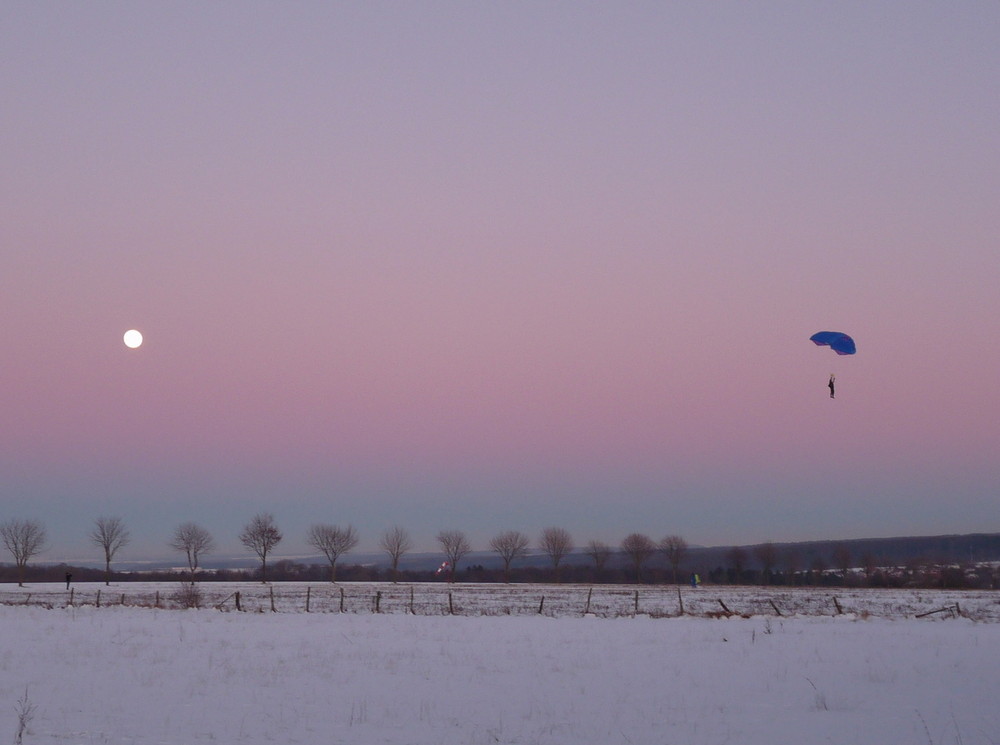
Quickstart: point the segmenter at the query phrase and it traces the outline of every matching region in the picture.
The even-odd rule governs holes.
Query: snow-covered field
[[[840,743],[996,745],[1000,742],[1000,594],[920,591],[856,591],[836,594],[844,612],[835,616],[830,593],[771,593],[760,588],[683,590],[685,610],[704,608],[704,615],[677,617],[676,588],[640,588],[639,615],[633,617],[635,588],[619,587],[621,608],[583,617],[587,587],[420,585],[413,593],[436,598],[426,614],[409,612],[409,586],[345,585],[345,613],[339,613],[340,588],[312,587],[308,615],[294,585],[275,585],[277,612],[234,612],[231,598],[219,610],[175,610],[120,605],[122,594],[160,591],[162,605],[176,587],[126,584],[80,586],[69,608],[62,586],[2,587],[0,613],[0,740],[16,741],[20,710],[33,714],[21,734],[24,743],[114,743],[160,745],[200,743],[528,744],[613,743],[711,744]],[[239,586],[248,610],[270,610],[270,588],[248,585],[202,588],[214,596]],[[741,617],[708,617],[721,609],[719,598]],[[956,605],[960,610],[915,618],[916,614]],[[383,591],[381,613],[374,614],[372,592]],[[471,615],[446,615],[449,590],[453,605]],[[103,591],[102,608],[91,604],[99,586]],[[365,603],[350,606],[355,593]]]

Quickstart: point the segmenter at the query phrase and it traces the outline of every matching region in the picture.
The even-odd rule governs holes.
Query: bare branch
[[[259,513],[247,524],[239,535],[239,539],[244,546],[255,553],[262,560],[262,581],[266,583],[266,564],[267,556],[282,539],[283,535],[276,526],[274,516],[269,513]]]
[[[505,582],[510,582],[510,566],[512,561],[526,553],[529,542],[528,537],[518,531],[506,531],[494,537],[490,542],[491,549],[499,554],[504,562],[504,574]]]
[[[210,552],[214,547],[214,540],[212,536],[207,530],[192,522],[187,522],[177,527],[170,543],[170,547],[185,554],[191,574],[191,583],[195,582],[195,575],[199,567],[199,561],[201,554]]]
[[[308,543],[323,553],[331,564],[331,582],[335,582],[336,562],[341,555],[348,552],[356,546],[359,540],[356,530],[349,524],[345,529],[335,525],[312,525],[307,538]]]
[[[655,543],[647,535],[636,533],[632,533],[625,538],[621,544],[621,550],[632,562],[635,570],[636,582],[640,582],[642,565],[651,557],[656,548]]]
[[[610,558],[612,551],[611,547],[604,543],[598,540],[592,540],[587,543],[586,553],[594,562],[596,571],[601,572]]]
[[[662,538],[659,544],[659,549],[665,556],[672,567],[673,581],[676,585],[677,579],[678,569],[684,558],[687,553],[688,545],[683,537],[675,535],[672,535]]]
[[[118,517],[100,517],[95,520],[95,525],[90,534],[90,540],[103,550],[106,564],[105,573],[105,584],[110,585],[111,563],[118,551],[129,543],[130,537],[122,519]]]
[[[454,582],[458,563],[465,555],[471,551],[471,546],[463,532],[455,530],[446,530],[440,532],[437,537],[437,540],[442,547],[450,566],[450,572],[449,577],[450,581]]]
[[[572,549],[572,538],[569,532],[562,528],[550,527],[543,530],[540,541],[540,549],[549,556],[552,561],[555,581],[559,582],[559,566],[562,560]]]
[[[39,522],[28,520],[8,520],[0,525],[0,538],[5,546],[11,553],[18,570],[19,586],[23,586],[26,565],[31,558],[43,550],[46,538],[45,528]]]
[[[385,530],[380,539],[379,545],[390,557],[393,581],[397,581],[398,575],[398,567],[401,557],[412,548],[412,542],[406,530],[398,526]]]

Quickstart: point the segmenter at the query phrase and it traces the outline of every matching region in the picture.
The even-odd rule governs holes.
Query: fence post
[[[681,591],[680,585],[677,585],[677,593],[679,604],[679,615],[683,616],[685,613],[683,599]]]
[[[634,615],[637,615],[639,611],[639,592],[637,589],[634,594]]]
[[[584,610],[584,615],[588,615],[590,611],[590,607],[593,588],[591,586],[588,590],[588,592],[585,609]]]
[[[269,589],[270,599],[270,604],[271,612],[276,612],[274,597],[274,589],[272,584]]]
[[[540,615],[543,613],[544,601],[544,596],[545,595],[541,596],[540,602],[538,610],[538,614]]]
[[[68,605],[73,607],[74,603],[74,596],[75,588],[71,588],[69,597],[69,601]]]
[[[449,614],[454,615],[454,611],[453,600],[452,592],[449,591],[448,596]]]
[[[160,605],[160,594],[158,590],[157,589],[155,596],[155,600],[154,607],[159,609]]]
[[[241,595],[239,591],[235,591],[235,606],[237,611],[242,611],[241,602]]]
[[[339,587],[340,595],[340,613],[344,613],[345,601],[345,595],[343,587]]]
[[[101,591],[99,588],[97,592],[96,603],[96,607],[100,609],[100,605]]]
[[[835,606],[837,614],[838,615],[842,614],[843,612],[837,597],[833,595],[833,602]]]
[[[411,584],[410,591],[410,611],[411,615],[415,615],[414,606],[414,589]]]
[[[380,613],[380,603],[382,594],[381,590],[376,592],[375,601],[375,613],[378,614]]]
[[[311,587],[307,585],[306,606],[306,613],[310,613],[310,605]]]

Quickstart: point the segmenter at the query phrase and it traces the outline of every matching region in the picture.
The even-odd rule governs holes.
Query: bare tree
[[[734,546],[727,553],[727,558],[733,573],[733,584],[742,584],[743,574],[747,560],[747,556],[746,552],[742,547]]]
[[[621,550],[631,561],[635,570],[636,582],[641,582],[641,569],[644,563],[646,563],[656,550],[656,544],[647,535],[636,533],[632,533],[625,538],[621,544]]]
[[[201,554],[210,552],[214,547],[214,540],[211,534],[205,529],[193,522],[186,522],[176,528],[173,537],[169,543],[170,547],[186,555],[188,565],[191,575],[191,583],[194,584]]]
[[[879,561],[875,554],[869,551],[862,553],[860,558],[861,566],[863,570],[866,584],[870,586],[872,582],[872,578],[878,568]]]
[[[670,535],[663,538],[659,543],[659,549],[665,556],[672,569],[673,584],[677,584],[678,580],[678,571],[679,567],[686,555],[688,550],[688,545],[683,537],[675,535]]]
[[[412,542],[409,535],[406,530],[398,526],[385,530],[380,539],[380,546],[389,556],[391,564],[391,569],[394,583],[398,580],[398,567],[401,557],[412,548]]]
[[[0,524],[0,539],[13,556],[18,572],[18,585],[23,587],[26,565],[29,560],[44,549],[46,534],[44,527],[36,521],[14,519]]]
[[[589,541],[585,550],[587,554],[594,562],[595,575],[599,575],[603,570],[611,556],[612,550],[610,546],[598,540]]]
[[[828,567],[824,559],[817,554],[812,560],[810,564],[809,575],[811,584],[822,584],[825,573]]]
[[[848,573],[852,565],[852,558],[850,550],[846,544],[842,543],[838,543],[833,549],[831,558],[834,566],[841,571],[842,580],[846,586],[848,580]]]
[[[272,550],[283,538],[282,534],[275,524],[274,516],[269,513],[258,513],[244,528],[238,538],[244,546],[255,553],[262,560],[262,582],[266,582],[266,564],[267,556]]]
[[[762,584],[770,584],[771,580],[771,576],[778,559],[778,552],[777,548],[773,542],[769,541],[754,547],[753,552],[755,557],[761,565],[762,569]]]
[[[789,548],[782,554],[782,559],[787,575],[785,582],[786,585],[792,585],[799,584],[801,580],[802,557],[799,551],[794,548]]]
[[[15,745],[22,745],[24,735],[28,732],[28,728],[36,713],[37,709],[36,705],[29,700],[27,686],[23,695],[17,702],[15,708],[18,718],[18,726],[14,741]]]
[[[529,543],[528,537],[518,531],[504,531],[490,540],[490,548],[500,555],[504,563],[504,583],[510,583],[510,566],[512,561],[525,554]]]
[[[455,530],[446,530],[440,532],[437,537],[437,540],[442,547],[450,567],[449,577],[449,581],[454,582],[456,574],[458,562],[467,554],[471,551],[471,546],[463,532]]]
[[[543,530],[540,540],[540,549],[547,554],[552,562],[555,582],[559,582],[559,567],[562,560],[572,549],[573,545],[572,537],[568,531],[562,528],[548,527]]]
[[[356,546],[359,540],[357,532],[350,524],[345,529],[335,525],[312,525],[307,538],[308,543],[323,553],[331,564],[330,582],[335,582],[336,570],[336,562],[341,555],[350,551]]]
[[[111,563],[119,550],[129,543],[130,539],[129,533],[122,519],[118,517],[100,517],[95,520],[95,525],[90,534],[91,541],[103,550],[105,559],[105,582],[106,586],[110,584],[111,568]]]

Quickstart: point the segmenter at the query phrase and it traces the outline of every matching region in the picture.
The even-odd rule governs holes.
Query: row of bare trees
[[[662,553],[672,567],[674,583],[677,579],[678,569],[687,551],[688,544],[681,536],[669,535],[657,542],[642,533],[631,533],[620,544],[620,551],[632,564],[638,582],[643,566],[658,552]],[[502,532],[489,541],[490,549],[498,554],[503,562],[504,581],[509,583],[511,565],[517,559],[526,555],[530,549],[530,538],[520,531],[511,530]],[[542,531],[537,547],[551,562],[555,581],[559,581],[560,567],[564,558],[575,549],[571,534],[563,528],[549,527]],[[462,531],[441,531],[437,538],[443,549],[452,580],[459,560],[472,550]],[[609,544],[591,539],[584,548],[584,552],[593,560],[597,572],[602,571],[615,552]]]
[[[0,540],[11,554],[17,568],[19,586],[23,586],[25,569],[30,560],[45,549],[47,537],[45,528],[40,522],[32,520],[11,519],[0,524]],[[111,563],[119,550],[129,543],[129,533],[120,517],[101,517],[96,519],[89,536],[90,540],[102,550],[105,561],[105,583],[110,584]]]
[[[336,581],[336,571],[337,561],[356,546],[360,539],[355,528],[349,524],[345,527],[329,524],[314,524],[309,529],[306,542],[325,556],[330,565],[330,582]],[[239,536],[241,543],[261,560],[261,579],[266,582],[267,557],[283,538],[283,534],[277,526],[273,515],[269,513],[259,513],[244,527]],[[399,559],[412,547],[412,542],[404,529],[396,527],[384,532],[381,541],[382,548],[389,554],[394,573],[398,568]],[[192,575],[198,566],[191,566]]]
[[[29,561],[46,549],[46,529],[39,521],[12,519],[0,524],[0,540],[13,557],[18,573],[18,583],[23,586],[25,570]],[[308,543],[326,556],[330,564],[330,579],[335,582],[337,560],[357,545],[359,538],[356,530],[351,526],[343,527],[326,524],[318,524],[310,527],[307,538]],[[266,580],[267,558],[284,536],[270,513],[260,513],[252,518],[239,535],[240,542],[260,558],[262,579]],[[203,556],[215,548],[214,538],[208,530],[193,522],[185,522],[176,528],[169,542],[169,546],[184,555],[193,581]],[[105,583],[110,584],[112,562],[120,550],[130,542],[130,535],[123,520],[118,517],[99,517],[87,537],[102,550],[105,566]],[[380,543],[389,555],[395,573],[402,556],[411,549],[412,543],[404,528],[395,527],[385,532]]]
[[[631,563],[638,581],[644,564],[658,552],[663,553],[673,570],[673,580],[677,582],[677,571],[687,551],[687,544],[681,536],[670,535],[657,542],[642,534],[632,533],[621,542],[620,551]],[[29,520],[9,520],[0,525],[0,539],[13,557],[18,570],[19,584],[23,584],[25,568],[29,560],[45,549],[46,530],[40,522]],[[357,546],[360,537],[352,525],[313,524],[307,533],[306,542],[325,556],[330,565],[330,581],[336,581],[337,560]],[[261,560],[261,580],[267,581],[267,560],[284,536],[271,513],[262,512],[254,516],[243,528],[238,537],[242,545]],[[168,545],[185,556],[192,582],[199,569],[202,557],[214,549],[214,538],[208,530],[193,522],[186,522],[175,528]],[[130,534],[120,517],[101,517],[96,519],[88,537],[103,552],[106,584],[110,583],[111,565],[119,550],[129,543]],[[527,555],[532,547],[528,535],[516,530],[507,530],[490,539],[489,546],[503,561],[504,580],[509,583],[511,566],[516,560]],[[549,558],[557,582],[562,562],[574,549],[573,538],[566,529],[548,526],[540,534],[536,548]],[[457,530],[442,530],[436,538],[446,559],[442,567],[453,582],[459,563],[473,549],[464,532]],[[379,546],[388,555],[393,581],[398,578],[400,560],[413,546],[410,534],[403,528],[394,525],[380,536]],[[615,552],[609,545],[592,539],[584,549],[600,572]]]

